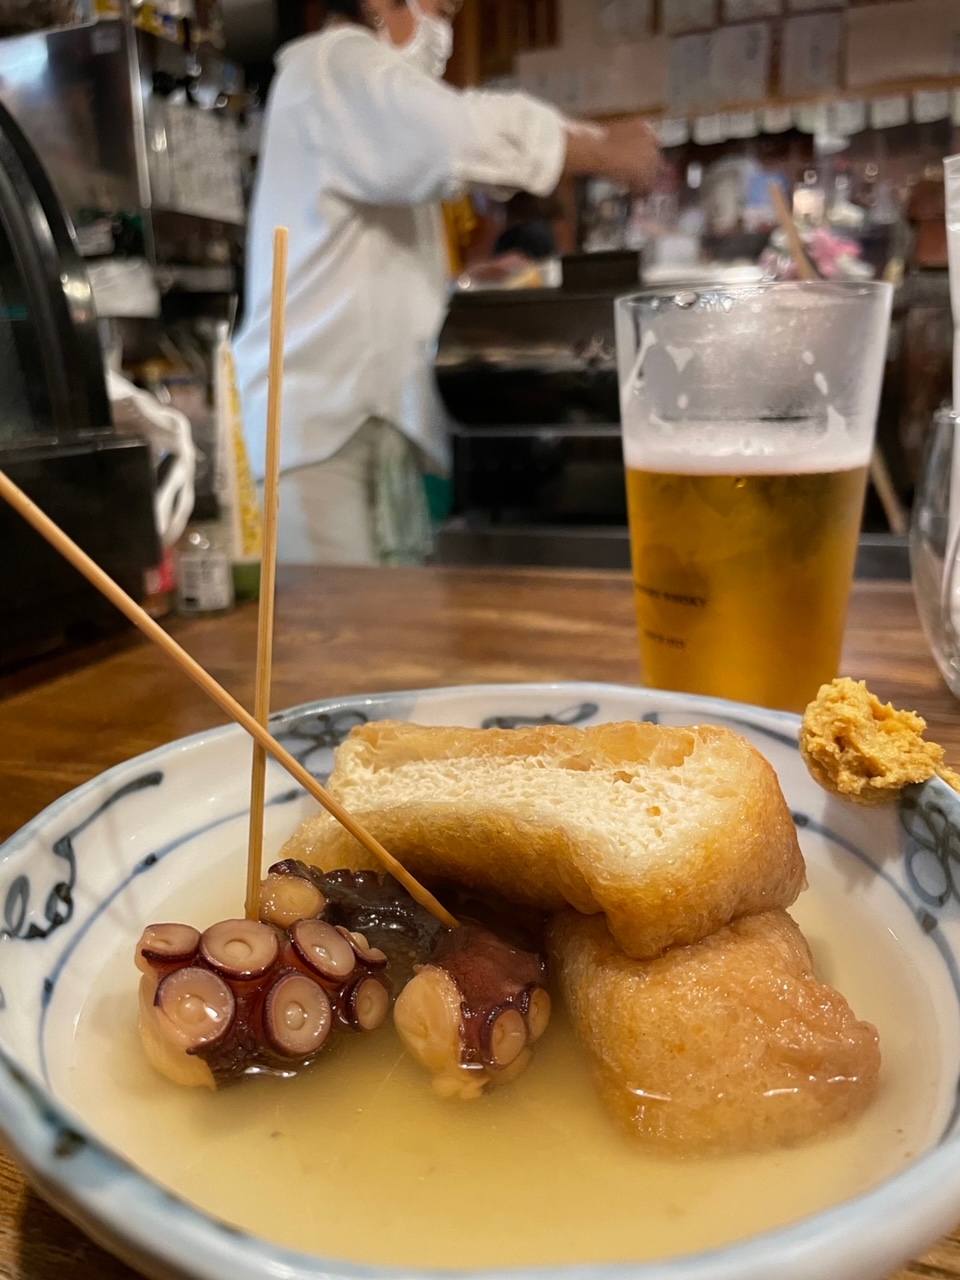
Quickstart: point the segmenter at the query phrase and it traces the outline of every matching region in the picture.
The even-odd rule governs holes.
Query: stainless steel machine
[[[634,254],[617,263],[601,253],[590,262],[566,261],[563,288],[476,291],[455,294],[439,342],[435,368],[440,394],[453,421],[454,513],[439,535],[438,560],[450,563],[560,564],[605,567],[629,567],[625,485],[620,437],[613,298],[637,287],[638,263]]]
[[[32,33],[0,41],[0,99],[23,130],[50,175],[62,203],[74,224],[84,258],[144,259],[155,271],[160,293],[176,290],[229,293],[236,287],[235,264],[242,239],[244,205],[236,121],[227,107],[239,73],[208,43],[191,51],[119,19]]]
[[[206,493],[212,485],[214,352],[218,325],[233,318],[237,305],[245,221],[244,163],[239,146],[238,111],[242,96],[242,74],[198,28],[186,45],[179,27],[167,38],[141,29],[129,18],[109,18],[0,40],[0,101],[20,126],[44,166],[73,226],[93,292],[104,348],[129,377],[187,414],[199,452],[198,487]]]
[[[33,150],[4,108],[0,105],[0,466],[133,596],[142,597],[145,571],[159,562],[160,552],[154,521],[154,465],[148,445],[141,439],[116,433],[112,424],[90,286],[57,198]],[[121,616],[5,504],[0,501],[0,668],[116,626]]]

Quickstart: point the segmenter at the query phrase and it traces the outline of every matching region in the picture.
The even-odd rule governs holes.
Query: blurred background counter
[[[475,0],[465,0],[449,75],[455,83],[527,88],[573,114],[597,119],[643,111],[659,132],[665,159],[657,189],[641,201],[604,182],[566,183],[550,201],[501,203],[472,192],[446,210],[451,252],[451,311],[437,349],[437,376],[452,419],[455,458],[453,504],[440,531],[437,562],[623,567],[629,563],[611,309],[613,297],[646,284],[702,284],[790,276],[771,201],[771,183],[784,190],[820,273],[834,278],[885,278],[898,288],[878,434],[899,500],[909,510],[933,411],[950,397],[951,325],[943,227],[942,157],[958,150],[960,0],[910,0],[864,5],[815,0]],[[63,343],[82,347],[88,400],[77,416],[56,419],[47,388],[31,406],[7,404],[0,427],[0,449],[48,448],[115,425],[96,366],[105,362],[187,416],[196,446],[198,509],[216,497],[217,343],[242,310],[245,212],[256,169],[260,123],[278,45],[323,23],[321,0],[0,0],[0,101],[29,156],[60,238],[47,236],[48,263],[28,288],[26,258],[12,241],[2,264],[13,291],[3,320],[12,334],[28,312],[39,351],[45,315],[60,310]],[[907,549],[872,492],[865,513],[861,574],[904,577]],[[36,352],[18,338],[11,347],[23,380],[37,385]],[[154,540],[129,572],[157,572]]]

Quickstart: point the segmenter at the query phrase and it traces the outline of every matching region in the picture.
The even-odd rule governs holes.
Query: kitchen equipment
[[[134,596],[142,597],[144,572],[161,559],[153,511],[154,473],[148,445],[139,437],[120,435],[113,429],[90,287],[59,202],[36,155],[8,112],[0,105],[0,466]],[[37,651],[117,625],[117,614],[9,509],[0,507],[0,664],[22,659]]]
[[[215,327],[235,314],[245,214],[244,172],[236,113],[243,85],[241,70],[223,57],[201,17],[189,29],[191,45],[182,43],[186,30],[181,22],[161,24],[149,32],[132,20],[128,17],[110,17],[0,40],[0,98],[36,150],[77,233],[77,244],[86,262],[105,341],[118,350],[124,371],[141,385],[144,368],[190,366],[199,394],[199,413],[188,412],[196,444],[204,450],[213,394]]]
[[[234,263],[241,241],[244,212],[238,137],[234,118],[223,106],[238,74],[208,42],[191,51],[122,20],[104,20],[0,40],[0,99],[20,125],[48,171],[66,211],[75,224],[84,257],[144,260],[155,268],[161,291],[231,292],[236,286]]]
[[[451,417],[454,466],[454,517],[439,533],[439,556],[463,561],[518,558],[518,562],[535,563],[555,554],[558,541],[566,544],[566,562],[624,566],[629,563],[623,466],[619,443],[619,412],[613,315],[614,297],[637,286],[638,255],[600,255],[592,275],[590,262],[564,260],[564,286],[554,289],[488,290],[455,294],[439,340],[435,369],[440,394]]]

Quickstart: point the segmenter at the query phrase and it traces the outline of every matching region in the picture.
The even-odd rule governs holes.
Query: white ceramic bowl
[[[319,1280],[411,1275],[292,1253],[225,1225],[163,1190],[108,1148],[68,1103],[64,1068],[74,1027],[93,978],[119,947],[131,954],[141,929],[173,883],[226,844],[241,850],[247,803],[249,742],[239,730],[227,728],[180,741],[111,770],[52,805],[0,849],[0,889],[4,927],[0,951],[0,1129],[43,1195],[100,1243],[151,1277],[205,1280]],[[660,1263],[612,1264],[508,1272],[524,1280],[556,1274],[642,1280],[850,1280],[880,1280],[947,1232],[960,1220],[960,1151],[956,1083],[960,1075],[960,918],[954,872],[960,852],[960,799],[938,780],[907,792],[899,806],[864,810],[829,797],[811,781],[798,755],[796,717],[713,700],[601,684],[489,686],[342,699],[294,710],[274,719],[274,729],[317,776],[329,772],[332,749],[355,723],[387,717],[433,724],[587,723],[623,719],[726,723],[743,733],[773,762],[796,819],[808,865],[838,872],[846,891],[897,937],[905,963],[925,987],[937,1012],[937,1043],[929,1047],[940,1064],[929,1147],[914,1163],[873,1190],[798,1223],[725,1247]],[[268,777],[268,847],[275,848],[313,806],[274,765]],[[493,1280],[493,1273],[465,1272],[478,1280]]]

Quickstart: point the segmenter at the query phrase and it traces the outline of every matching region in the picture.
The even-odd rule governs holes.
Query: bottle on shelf
[[[235,600],[231,559],[229,527],[214,495],[199,496],[191,519],[177,545],[176,562],[177,590],[177,611],[185,616],[223,612],[233,607]]]
[[[145,577],[143,608],[152,618],[159,620],[173,612],[176,602],[176,558],[174,549],[169,547],[164,549],[160,564],[147,570]]]

